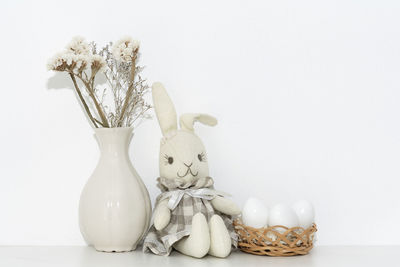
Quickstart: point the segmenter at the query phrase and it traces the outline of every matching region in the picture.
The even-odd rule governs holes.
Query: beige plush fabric
[[[208,194],[203,197],[199,196],[202,194],[197,194],[184,193],[178,204],[171,212],[171,218],[170,222],[165,228],[160,231],[157,231],[154,226],[151,227],[144,241],[143,251],[149,251],[149,250],[158,255],[169,255],[172,249],[173,244],[186,236],[190,235],[191,229],[192,219],[195,214],[199,212],[203,213],[208,221],[215,214],[220,215],[224,222],[230,234],[233,246],[237,247],[237,235],[234,230],[232,224],[233,217],[217,212],[211,205],[209,197],[211,190],[217,192],[214,194],[218,195],[218,192],[213,189],[213,182],[212,178],[208,177],[193,180],[190,182],[186,182],[179,179],[167,179],[162,177],[157,179],[159,188],[161,189],[162,193],[158,196],[156,205],[166,196],[170,196],[172,191],[173,192],[177,190],[191,192],[201,191],[201,189],[207,189]]]

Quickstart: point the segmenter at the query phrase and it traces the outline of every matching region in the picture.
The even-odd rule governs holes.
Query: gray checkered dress
[[[214,209],[209,200],[201,197],[192,196],[184,193],[176,207],[171,212],[171,217],[170,222],[164,229],[157,231],[153,224],[151,227],[143,243],[143,252],[150,251],[158,255],[169,255],[172,249],[173,244],[191,233],[192,218],[196,213],[200,212],[204,214],[208,222],[214,214],[220,215],[224,222],[230,234],[232,240],[232,244],[235,248],[237,245],[237,235],[234,230],[232,224],[232,217],[221,213],[215,210]],[[185,184],[177,179],[167,179],[161,177],[157,179],[158,185],[162,192],[157,198],[156,202],[156,206],[167,194],[176,193],[175,190],[195,189],[200,189],[205,188],[213,190],[213,182],[212,178],[208,177],[197,179],[190,183]]]

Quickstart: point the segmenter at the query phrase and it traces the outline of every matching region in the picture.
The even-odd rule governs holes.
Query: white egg
[[[244,224],[255,228],[261,228],[267,225],[268,219],[268,209],[259,199],[255,198],[249,198],[246,202],[243,208],[242,213],[242,219]]]
[[[315,215],[314,208],[312,204],[308,201],[304,200],[302,200],[294,203],[292,206],[293,209],[297,215],[299,220],[299,226],[300,226],[305,229],[309,227],[314,223]]]
[[[293,210],[292,208],[287,205],[283,204],[277,204],[270,209],[268,225],[270,226],[274,226],[278,225],[285,226],[289,228],[295,227],[299,225],[299,222],[296,214]]]

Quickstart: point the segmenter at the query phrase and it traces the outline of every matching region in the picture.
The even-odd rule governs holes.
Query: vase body
[[[79,205],[79,217],[81,233],[88,244],[94,246],[96,250],[110,252],[121,252],[134,250],[145,234],[149,226],[151,214],[151,205],[148,192],[141,179],[132,165],[129,157],[128,150],[132,135],[132,128],[99,128],[95,130],[95,136],[99,144],[101,155],[97,166],[92,175],[87,182],[82,192]]]

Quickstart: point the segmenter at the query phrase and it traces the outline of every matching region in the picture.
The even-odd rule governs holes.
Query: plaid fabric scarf
[[[232,217],[221,213],[215,210],[210,202],[216,195],[224,195],[218,192],[213,189],[213,182],[212,178],[208,177],[196,179],[190,182],[184,182],[178,179],[167,179],[161,177],[157,179],[158,185],[162,192],[156,199],[156,207],[161,200],[169,199],[168,206],[171,210],[171,216],[170,223],[163,229],[159,231],[152,225],[144,241],[143,250],[145,252],[149,250],[158,255],[169,255],[172,249],[173,244],[180,240],[184,237],[190,235],[191,231],[192,219],[195,214],[199,212],[203,213],[208,221],[215,214],[220,215],[224,222],[228,230],[231,237],[233,246],[237,248],[237,235],[234,230],[232,224]]]

